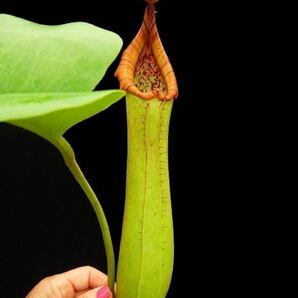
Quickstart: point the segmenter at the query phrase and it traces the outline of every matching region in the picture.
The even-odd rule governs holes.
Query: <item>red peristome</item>
[[[155,9],[153,4],[151,4],[146,7],[143,23],[138,33],[127,49],[123,52],[121,60],[116,72],[121,88],[143,99],[152,99],[156,97],[162,100],[171,100],[177,97],[178,93],[177,81],[174,72],[160,40],[156,25],[155,16]]]

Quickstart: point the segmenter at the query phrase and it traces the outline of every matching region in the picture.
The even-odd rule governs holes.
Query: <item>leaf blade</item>
[[[106,90],[101,91],[78,93],[50,93],[18,94],[0,94],[0,102],[2,103],[0,111],[0,122],[5,121],[10,123],[27,129],[34,132],[51,141],[56,138],[64,134],[66,130],[78,123],[102,111],[119,100],[124,96],[125,92],[118,90]]]
[[[37,24],[14,16],[4,14],[0,14],[0,93],[49,92],[58,92],[91,91],[103,77],[108,67],[117,56],[122,46],[122,40],[118,35],[112,32],[84,22],[69,23],[64,25],[50,26]]]

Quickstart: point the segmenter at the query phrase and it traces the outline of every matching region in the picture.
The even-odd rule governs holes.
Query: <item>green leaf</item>
[[[79,22],[55,26],[48,26],[38,24],[6,14],[0,14],[0,122],[5,121],[32,131],[54,143],[67,129],[81,121],[105,109],[122,97],[124,92],[117,90],[111,90],[96,92],[91,92],[103,76],[109,66],[118,54],[122,45],[122,40],[117,34],[86,23]]]
[[[110,289],[114,288],[115,266],[114,252],[108,225],[101,206],[93,191],[76,162],[74,154],[70,144],[62,137],[65,131],[79,122],[105,109],[124,96],[124,92],[119,90],[111,90],[91,92],[103,76],[109,66],[116,57],[122,45],[122,41],[118,35],[86,23],[73,23],[56,26],[48,26],[36,24],[10,15],[0,14],[0,122],[4,121],[29,130],[45,138],[57,147],[73,175],[87,196],[97,216],[102,232],[107,255],[108,275],[108,282]]]
[[[55,26],[49,26],[37,24],[26,20],[9,15],[4,14],[0,14],[0,93],[51,92],[71,92],[90,91],[94,89],[97,84],[102,78],[108,67],[117,56],[122,46],[122,40],[117,34],[97,27],[87,23],[79,22]]]
[[[6,121],[10,123],[27,129],[47,139],[51,142],[55,141],[60,136],[71,127],[79,122],[92,116],[107,108],[124,96],[124,92],[119,90],[108,90],[104,91],[77,93],[50,93],[16,94],[0,94],[0,121]]]

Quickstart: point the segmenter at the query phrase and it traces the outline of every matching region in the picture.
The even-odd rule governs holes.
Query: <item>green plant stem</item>
[[[86,179],[79,166],[76,161],[74,152],[70,144],[66,140],[65,138],[61,137],[53,143],[58,149],[61,153],[63,157],[66,164],[70,170],[76,180],[79,184],[89,200],[97,217],[102,232],[103,238],[107,259],[108,283],[109,288],[113,292],[114,288],[115,276],[115,260],[113,246],[108,224],[102,207],[90,185]]]

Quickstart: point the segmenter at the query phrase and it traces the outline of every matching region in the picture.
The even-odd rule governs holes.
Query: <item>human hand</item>
[[[25,298],[112,298],[111,292],[107,286],[107,276],[103,273],[94,268],[89,266],[85,266],[74,269],[61,274],[54,275],[46,278],[40,281],[30,292]]]

